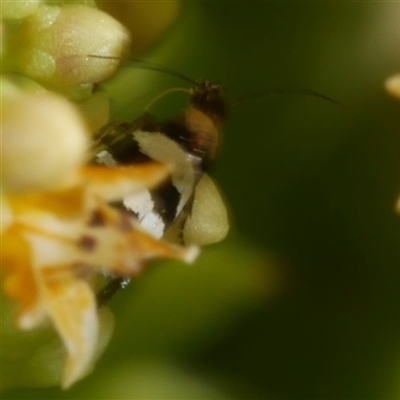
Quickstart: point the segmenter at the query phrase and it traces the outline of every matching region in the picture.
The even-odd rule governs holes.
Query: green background
[[[311,399],[400,399],[400,218],[393,209],[400,190],[400,103],[385,93],[382,82],[400,69],[400,4],[381,2],[296,2],[216,1],[184,3],[180,19],[160,44],[144,57],[195,78],[203,77],[222,83],[229,99],[271,88],[302,87],[319,91],[346,104],[342,107],[313,97],[293,95],[255,99],[232,108],[225,125],[223,149],[211,173],[222,189],[232,214],[232,233],[225,243],[205,249],[197,265],[167,264],[151,270],[109,303],[117,318],[114,336],[92,375],[65,393],[58,389],[16,389],[2,394],[4,399],[23,399],[238,398]],[[113,110],[116,117],[135,118],[149,98],[142,94],[155,93],[180,82],[160,74],[128,68],[105,88],[114,96]],[[173,115],[188,100],[180,93],[162,100],[151,111],[164,118]]]

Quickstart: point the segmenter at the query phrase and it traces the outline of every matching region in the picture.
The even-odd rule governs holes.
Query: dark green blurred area
[[[232,212],[234,223],[232,235],[226,243],[204,250],[202,260],[196,266],[166,265],[152,270],[109,304],[116,314],[116,333],[92,376],[65,393],[57,389],[14,390],[3,394],[6,399],[156,398],[400,399],[400,216],[396,215],[394,206],[400,191],[400,103],[385,93],[382,82],[389,76],[400,71],[400,3],[266,2],[215,2],[185,3],[180,22],[147,58],[193,77],[205,77],[223,83],[230,99],[269,88],[302,87],[315,90],[339,100],[348,107],[342,107],[308,96],[284,96],[251,100],[232,109],[226,124],[224,145],[212,175],[220,185]],[[121,103],[126,102],[127,93],[118,97],[118,90],[131,90],[124,76],[109,85]],[[172,115],[177,106],[167,101],[159,105],[161,114]],[[168,79],[150,74],[154,91]],[[131,107],[117,105],[116,114],[128,116]],[[132,384],[124,391],[119,380]]]

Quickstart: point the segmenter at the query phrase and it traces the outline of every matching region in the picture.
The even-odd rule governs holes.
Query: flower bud
[[[392,76],[385,81],[385,87],[388,92],[392,95],[400,99],[400,74],[397,74]]]
[[[20,19],[24,18],[32,13],[36,11],[41,1],[41,0],[22,0],[18,1],[1,1],[1,15],[2,19]]]
[[[99,55],[121,57],[128,46],[129,40],[129,35],[126,29],[117,21],[107,14],[97,9],[79,4],[70,4],[63,6],[42,6],[24,20],[20,29],[16,35],[16,62],[18,70],[30,77],[57,86],[69,86],[99,82],[111,76],[116,70],[119,64],[118,60],[109,60],[87,57],[91,55]]]
[[[97,3],[99,7],[117,19],[127,27],[132,34],[132,40],[130,48],[133,55],[139,54],[146,50],[153,45],[160,39],[176,20],[179,14],[180,8],[180,1],[176,0],[152,2],[154,1],[133,1],[119,2],[104,0],[99,0]]]
[[[60,185],[68,177],[71,170],[82,162],[86,146],[86,128],[80,116],[73,105],[63,98],[51,93],[46,92],[34,94],[20,93],[3,97],[1,106],[2,124],[2,175],[3,189],[13,191],[40,190]]]

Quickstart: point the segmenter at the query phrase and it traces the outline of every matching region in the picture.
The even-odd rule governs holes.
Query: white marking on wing
[[[162,219],[159,214],[153,211],[149,212],[149,214],[148,212],[140,222],[141,227],[147,232],[157,239],[159,239],[163,236],[165,228],[165,225]]]
[[[123,203],[127,209],[132,211],[138,215],[138,219],[141,226],[145,231],[149,233],[153,236],[158,239],[162,237],[164,233],[165,227],[164,222],[161,217],[154,209],[154,201],[152,200],[150,192],[147,189],[137,194],[124,198]]]
[[[181,195],[181,197],[175,214],[178,215],[192,194],[194,189],[195,181],[195,172],[191,158],[185,150],[173,140],[158,132],[146,132],[138,130],[133,133],[134,138],[138,142],[141,152],[156,161],[172,164],[173,166],[173,170],[171,176],[173,184]]]
[[[154,206],[154,201],[152,200],[150,192],[148,190],[144,190],[136,194],[128,196],[123,199],[123,204],[127,209],[132,211],[138,215],[139,221],[143,219],[145,215],[153,210]]]
[[[117,165],[117,163],[114,159],[112,155],[106,150],[103,150],[96,155],[96,162],[99,164],[107,166],[113,166]]]

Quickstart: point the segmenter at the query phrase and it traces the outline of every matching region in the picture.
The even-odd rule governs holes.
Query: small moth
[[[215,157],[221,138],[222,123],[227,111],[227,105],[222,97],[222,86],[203,80],[196,83],[190,91],[189,106],[177,116],[169,120],[159,123],[147,113],[132,122],[111,122],[101,129],[94,137],[94,161],[105,166],[143,163],[154,161],[170,164],[172,169],[171,177],[158,188],[133,196],[126,197],[118,206],[123,207],[135,214],[142,228],[157,238],[164,238],[184,244],[194,244],[203,245],[221,241],[227,235],[229,228],[227,212],[217,188],[205,173]]]
[[[112,121],[101,129],[93,138],[94,144],[92,150],[94,163],[107,166],[141,164],[155,161],[171,165],[171,176],[157,188],[126,197],[115,206],[134,214],[142,228],[157,239],[163,239],[181,244],[205,245],[218,242],[225,238],[229,230],[228,212],[217,187],[206,173],[216,155],[221,139],[222,126],[228,107],[222,96],[223,90],[221,86],[206,80],[194,81],[184,77],[192,84],[192,89],[182,89],[190,94],[189,106],[175,117],[160,123],[147,112],[139,118],[131,122]],[[120,288],[126,285],[126,280],[119,277],[111,280],[97,296],[101,305]]]
[[[175,71],[140,60],[136,60],[139,66],[175,76],[191,84],[191,88],[173,88],[158,96],[155,101],[167,93],[174,91],[183,91],[189,93],[189,106],[176,116],[163,122],[157,122],[148,112],[132,122],[111,122],[101,129],[94,138],[95,143],[93,152],[95,162],[104,165],[119,165],[141,163],[156,161],[172,165],[173,171],[169,179],[160,187],[135,196],[126,197],[121,204],[115,204],[135,214],[142,228],[157,238],[164,238],[177,243],[204,245],[222,241],[229,231],[228,213],[218,189],[206,173],[216,156],[222,137],[222,126],[228,110],[235,105],[252,98],[285,94],[302,94],[314,96],[339,104],[337,101],[311,90],[297,88],[272,90],[251,94],[229,102],[224,99],[222,86],[207,80],[193,80]],[[107,59],[114,57],[92,56]]]

